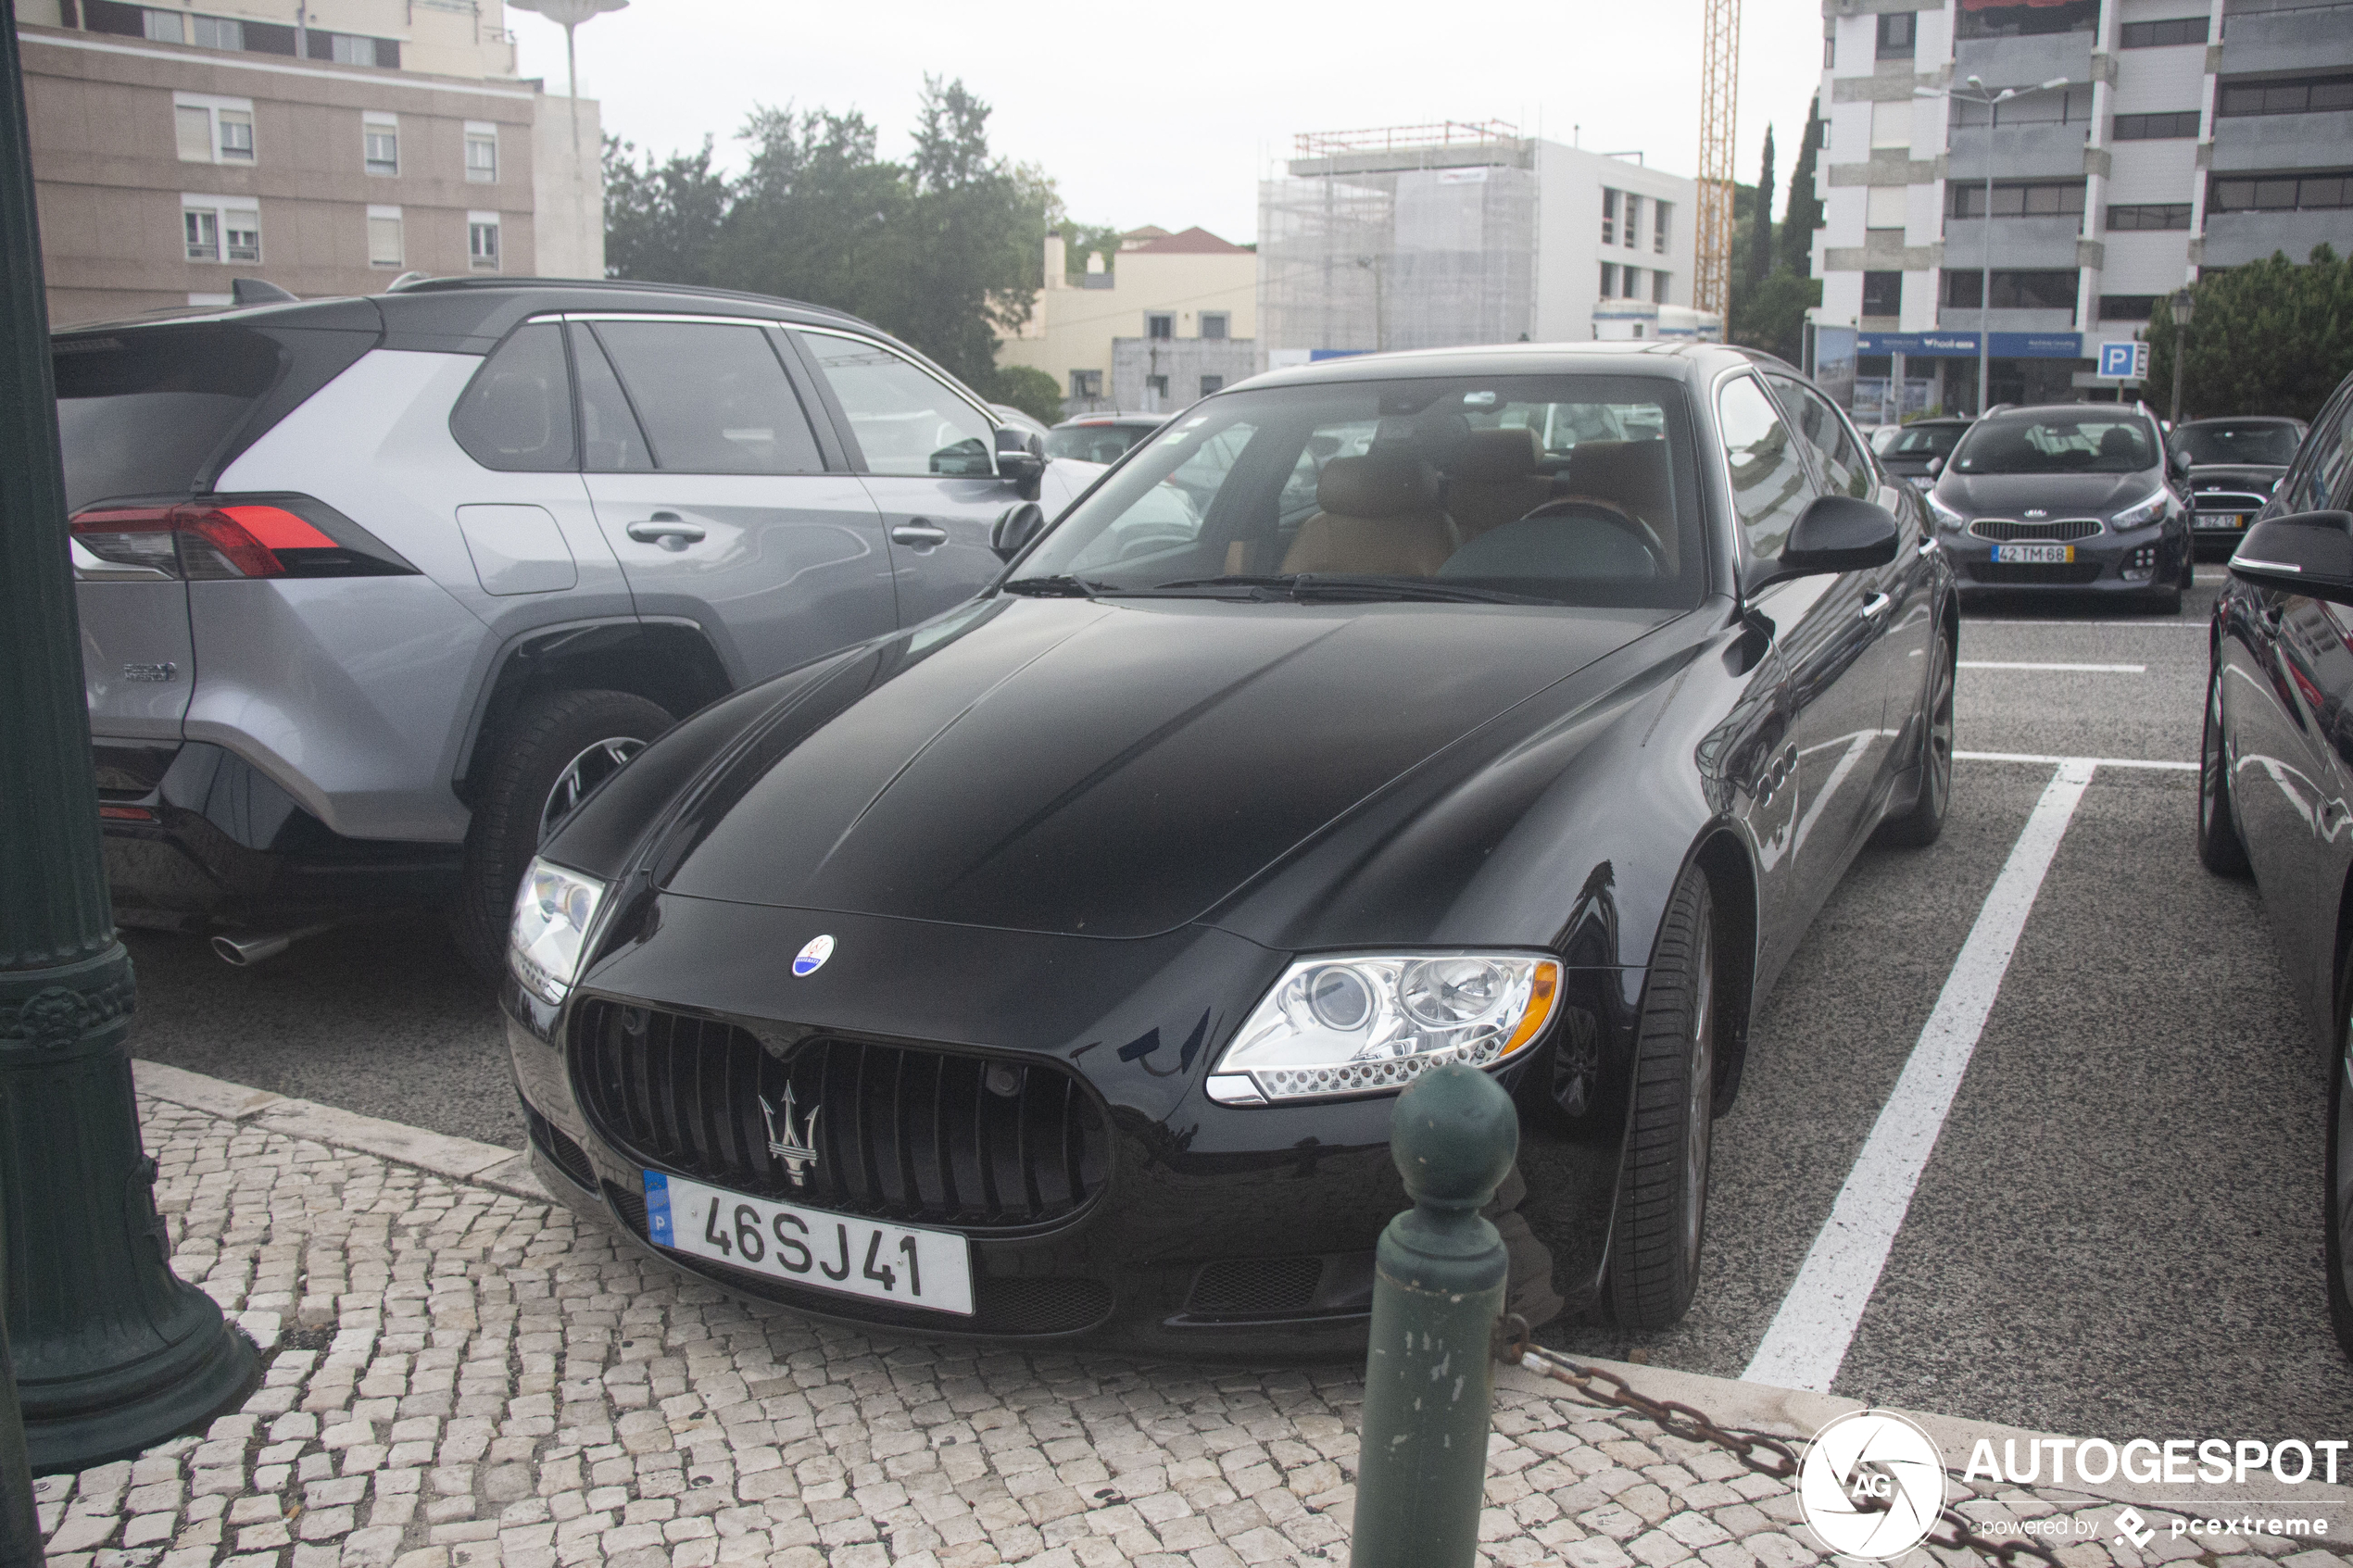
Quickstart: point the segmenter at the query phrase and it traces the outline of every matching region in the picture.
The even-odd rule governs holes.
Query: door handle
[[[888,530],[891,542],[921,549],[937,546],[948,542],[950,535],[946,530],[922,518],[913,518],[905,522],[894,525]]]
[[[1865,597],[1857,612],[1864,618],[1876,620],[1886,612],[1892,603],[1891,596],[1881,593],[1869,593]]]
[[[699,526],[685,523],[676,512],[657,510],[647,520],[626,525],[625,533],[636,542],[654,544],[666,551],[682,552],[687,545],[701,542],[706,536],[706,531]]]

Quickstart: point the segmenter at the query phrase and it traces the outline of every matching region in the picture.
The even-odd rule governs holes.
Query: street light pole
[[[2169,423],[2178,425],[2181,420],[2183,374],[2188,327],[2193,320],[2195,300],[2193,289],[2185,286],[2175,292],[2170,301],[2171,316],[2175,328],[2172,355],[2172,381],[2171,412]]]
[[[76,1470],[126,1456],[207,1422],[252,1386],[255,1356],[209,1297],[174,1277],[138,1126],[127,1036],[135,993],[130,960],[114,929],[100,849],[33,184],[14,0],[0,0],[0,262],[9,282],[0,292],[0,795],[10,806],[0,841],[0,1230],[5,1232],[6,1332],[21,1401],[24,1453],[35,1473]],[[0,1433],[0,1471],[12,1446]]]

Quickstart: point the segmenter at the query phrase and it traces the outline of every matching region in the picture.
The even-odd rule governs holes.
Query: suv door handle
[[[707,536],[702,527],[685,523],[677,513],[670,511],[656,511],[649,519],[626,525],[625,532],[628,537],[638,542],[655,544],[664,550],[673,552],[683,551],[689,544],[699,543]]]
[[[950,536],[946,530],[923,518],[913,518],[905,522],[894,525],[888,530],[891,542],[919,548],[934,547],[947,543]]]
[[[1864,618],[1875,620],[1885,613],[1892,602],[1891,596],[1881,593],[1871,593],[1866,595],[1858,612]]]

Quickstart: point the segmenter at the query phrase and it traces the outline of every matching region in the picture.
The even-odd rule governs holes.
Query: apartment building
[[[1063,236],[1053,233],[1044,240],[1043,283],[1026,325],[1000,347],[999,363],[1043,369],[1064,388],[1067,414],[1114,408],[1148,412],[1171,411],[1252,373],[1255,367],[1255,257],[1252,251],[1196,226],[1176,233],[1151,225],[1121,235],[1116,251],[1073,257]]]
[[[1814,315],[1817,372],[1835,384],[1850,365],[1872,413],[1908,386],[1907,408],[1974,409],[1980,331],[1990,332],[1992,401],[2117,395],[2095,372],[2097,342],[2135,336],[2170,294],[2205,272],[2283,253],[2300,263],[2319,243],[2353,249],[2353,2],[2338,0],[2060,0],[2056,4],[1996,4],[1990,0],[1826,0],[1823,100],[1830,128],[1817,179],[1826,211],[1815,257],[1825,297]],[[1972,102],[1985,95],[2019,91],[1991,109]]]
[[[18,12],[51,321],[57,325],[232,302],[235,279],[261,279],[303,296],[372,294],[407,271],[598,277],[604,273],[597,105],[547,94],[538,82],[520,80],[500,0],[201,0],[204,7],[102,0],[19,0]]]

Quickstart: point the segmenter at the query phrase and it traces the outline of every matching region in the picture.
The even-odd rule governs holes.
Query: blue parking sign
[[[2097,376],[2106,379],[2129,380],[2146,380],[2147,345],[2145,342],[2130,340],[2119,342],[2102,342],[2099,346]]]

